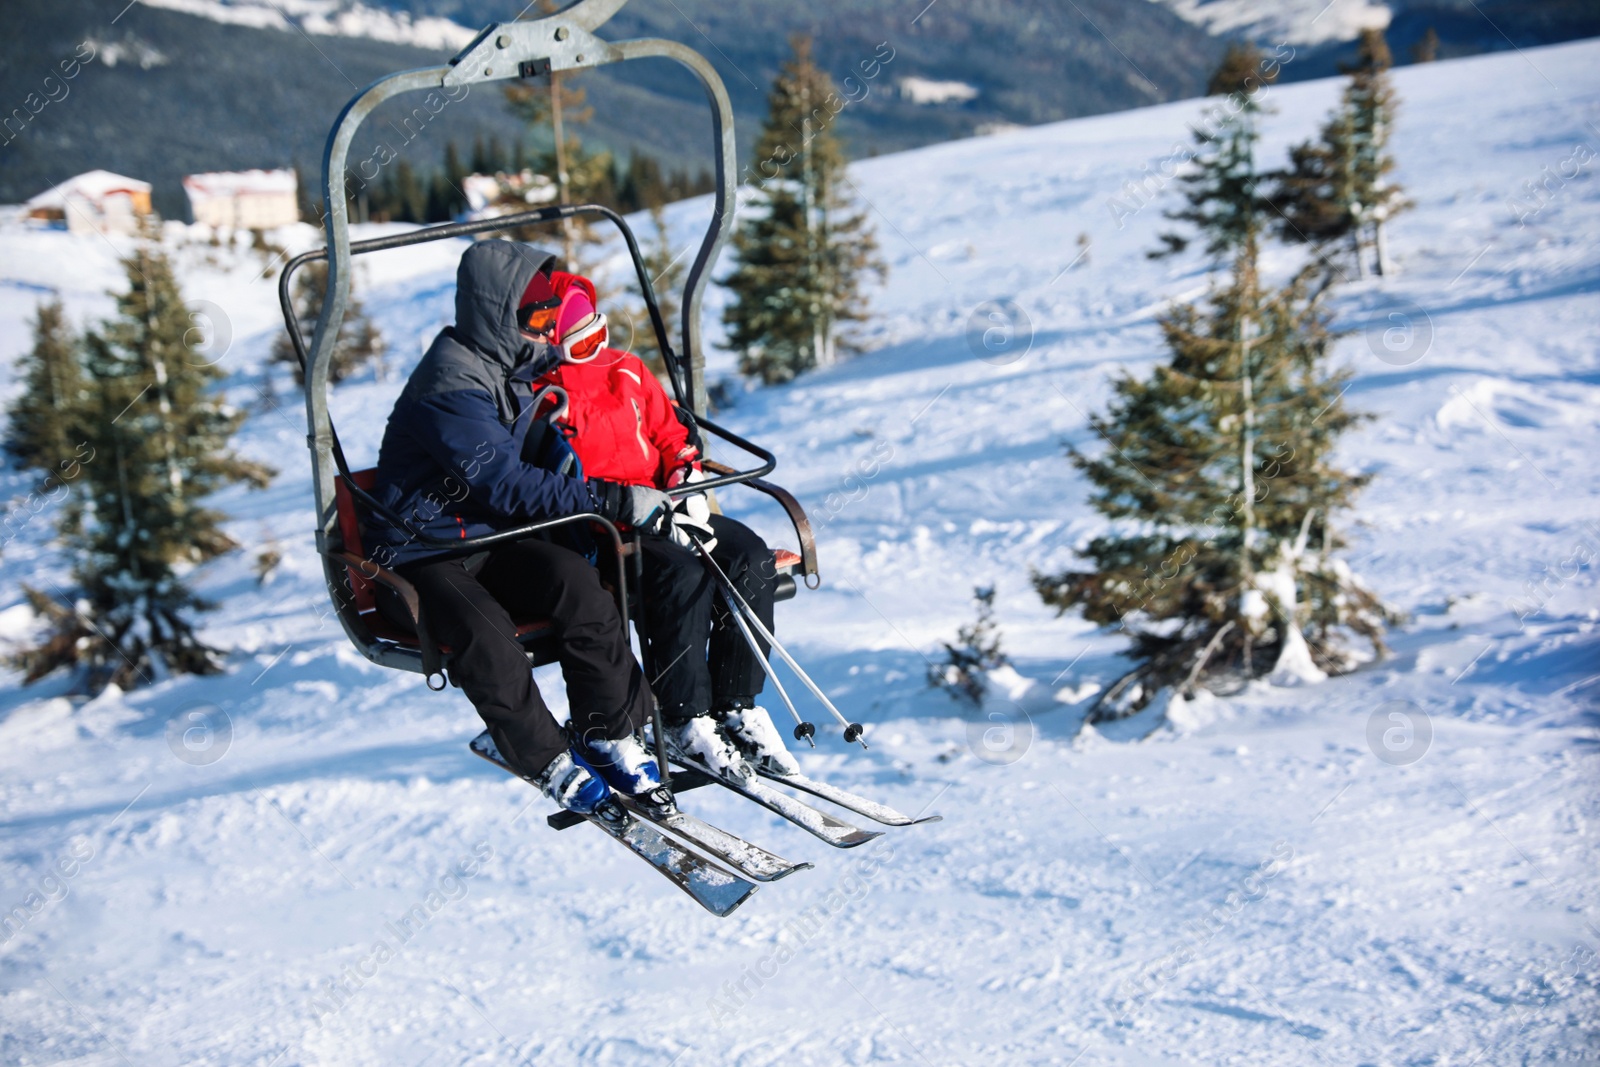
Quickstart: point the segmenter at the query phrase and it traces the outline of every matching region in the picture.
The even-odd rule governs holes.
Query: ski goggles
[[[550,334],[555,328],[560,308],[560,298],[553,297],[547,300],[526,304],[518,309],[516,315],[519,328],[525,333],[534,336],[544,336]]]
[[[597,313],[585,323],[569,331],[559,345],[563,361],[570,363],[585,363],[593,359],[608,341],[608,330],[606,318],[603,314]]]

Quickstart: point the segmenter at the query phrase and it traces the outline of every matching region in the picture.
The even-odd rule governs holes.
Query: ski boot
[[[668,723],[665,728],[665,736],[668,752],[702,766],[714,776],[741,782],[755,778],[755,770],[750,766],[724,733],[719,722],[709,715],[700,715],[675,723]]]
[[[745,702],[737,702],[715,714],[720,721],[723,733],[743,758],[758,771],[774,775],[792,775],[801,772],[795,757],[787,751],[780,733],[774,725],[765,709]]]
[[[671,815],[677,811],[671,791],[662,784],[656,760],[633,733],[616,740],[572,738],[571,752],[579,764],[589,769],[608,786],[659,816]]]
[[[612,797],[610,788],[581,761],[575,758],[571,752],[562,751],[542,771],[528,779],[546,795],[564,809],[588,816],[593,815],[612,821],[620,821],[621,810]]]

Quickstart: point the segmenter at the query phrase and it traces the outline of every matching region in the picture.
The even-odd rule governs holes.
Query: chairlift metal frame
[[[359,574],[399,592],[415,616],[415,595],[405,581],[347,549],[339,528],[340,492],[371,512],[388,510],[360,486],[347,463],[329,412],[329,367],[350,302],[353,256],[429,242],[499,232],[581,216],[599,216],[615,224],[624,238],[679,407],[693,413],[699,427],[761,461],[756,467],[741,471],[710,460],[705,464],[714,477],[694,485],[695,492],[743,483],[774,498],[784,507],[800,538],[797,569],[811,588],[819,584],[814,540],[806,513],[790,493],[763,480],[777,466],[774,455],[706,418],[705,353],[700,324],[702,301],[714,266],[730,235],[736,205],[729,182],[736,169],[734,124],[729,97],[717,72],[701,54],[679,43],[655,38],[610,42],[594,35],[628,0],[581,0],[536,20],[491,24],[446,65],[401,72],[381,79],[351,98],[331,128],[323,158],[326,246],[294,257],[279,275],[279,296],[289,337],[305,371],[305,398],[317,514],[316,545],[338,618],[351,642],[370,660],[384,666],[425,674],[421,648],[376,636],[350,596],[340,595]],[[687,276],[682,316],[683,352],[674,351],[635,237],[621,215],[599,204],[556,205],[496,218],[434,226],[352,243],[345,179],[349,149],[361,124],[381,103],[403,94],[541,76],[645,58],[666,58],[687,67],[701,82],[711,107],[716,155],[712,218]],[[594,523],[606,530],[617,554],[618,597],[626,630],[629,606],[624,557],[630,554],[615,526],[597,515],[586,514],[530,523],[479,538],[421,543],[464,554],[530,537],[572,523]],[[329,264],[322,306],[309,346],[294,311],[291,283],[296,270],[319,259]],[[534,647],[529,653],[536,663],[549,661]]]

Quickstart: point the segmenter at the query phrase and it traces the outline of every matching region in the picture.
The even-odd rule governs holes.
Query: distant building
[[[132,233],[137,231],[140,219],[151,215],[151,184],[103,170],[94,170],[69,179],[27,201],[25,208],[25,218],[47,224],[63,224],[68,231],[75,233],[109,232]]]
[[[935,80],[912,76],[900,79],[899,85],[900,95],[905,99],[919,105],[963,104],[975,99],[981,94],[978,88],[965,82],[950,80]]]
[[[299,222],[298,187],[296,172],[289,169],[205,173],[186,176],[183,183],[194,221],[220,229],[266,230]]]
[[[548,176],[525,170],[514,174],[498,173],[493,175],[471,174],[462,179],[461,189],[467,201],[467,219],[474,221],[522,212],[539,205],[554,202],[558,196],[558,186]]]

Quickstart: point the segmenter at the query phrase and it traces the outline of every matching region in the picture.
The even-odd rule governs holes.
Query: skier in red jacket
[[[680,497],[663,532],[641,531],[646,671],[662,709],[667,745],[718,772],[746,778],[760,766],[784,774],[799,770],[767,712],[754,702],[764,685],[764,669],[729,614],[729,608],[694,546],[699,541],[771,632],[775,581],[771,550],[753,530],[726,515],[713,514],[704,492]],[[586,277],[555,271],[547,277],[553,298],[560,301],[547,335],[561,353],[561,363],[535,385],[557,385],[567,393],[572,444],[587,478],[665,490],[703,479],[701,457],[662,386],[637,355],[610,347],[607,320],[598,310],[594,286]],[[537,276],[529,288],[545,283]]]

